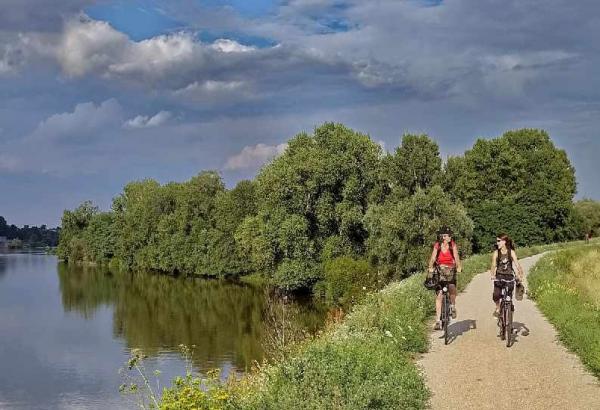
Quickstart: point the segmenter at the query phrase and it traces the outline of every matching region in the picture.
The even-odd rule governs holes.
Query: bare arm
[[[495,278],[496,274],[497,262],[497,253],[495,252],[493,252],[492,257],[492,261],[491,265],[490,272],[492,278]]]
[[[521,265],[518,260],[515,250],[511,250],[511,254],[514,266],[516,266],[517,269],[516,274],[520,282],[524,282],[524,272]]]
[[[459,256],[458,247],[456,244],[453,248],[454,260],[455,258],[456,264],[456,268],[458,273],[462,272],[462,263]]]

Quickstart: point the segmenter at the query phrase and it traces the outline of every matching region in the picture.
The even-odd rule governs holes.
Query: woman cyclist
[[[496,243],[497,251],[493,253],[492,258],[491,269],[490,269],[492,280],[494,280],[494,286],[492,298],[496,306],[492,316],[498,317],[499,315],[502,286],[502,282],[495,280],[497,279],[512,280],[516,276],[518,286],[522,286],[524,277],[523,270],[518,260],[511,238],[507,234],[502,234],[497,236]],[[514,288],[514,282],[508,285],[508,292],[512,298]]]
[[[457,314],[455,303],[457,291],[456,286],[456,272],[462,272],[462,265],[459,256],[458,247],[452,239],[452,232],[449,228],[445,227],[438,232],[439,240],[434,244],[429,263],[429,272],[431,276],[437,267],[439,274],[439,281],[436,290],[436,297],[435,306],[437,319],[433,330],[441,330],[441,323],[440,319],[443,295],[442,288],[447,285],[450,294],[451,312],[452,318],[456,318]]]

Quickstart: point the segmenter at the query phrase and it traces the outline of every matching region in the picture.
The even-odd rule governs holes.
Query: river
[[[249,369],[255,360],[261,360],[278,338],[274,329],[315,332],[324,322],[325,310],[308,301],[295,301],[284,303],[263,286],[220,280],[175,278],[157,274],[112,272],[101,268],[68,266],[58,262],[55,256],[32,253],[0,253],[0,409],[108,409],[135,408],[137,397],[120,395],[118,387],[126,380],[118,373],[130,356],[132,349],[141,349],[148,357],[145,362],[149,378],[158,391],[175,376],[184,374],[188,363],[196,373],[218,368],[222,378],[240,375]],[[179,344],[194,346],[191,360],[184,360]],[[160,377],[153,374],[155,369],[161,370]]]

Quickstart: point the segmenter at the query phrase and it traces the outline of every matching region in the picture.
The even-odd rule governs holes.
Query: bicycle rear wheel
[[[506,346],[509,347],[512,345],[513,339],[513,314],[511,306],[509,305],[506,310],[505,328],[506,338]]]

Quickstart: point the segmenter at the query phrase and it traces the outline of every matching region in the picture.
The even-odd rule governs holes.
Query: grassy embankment
[[[580,246],[544,256],[535,266],[529,276],[530,295],[534,299],[541,310],[557,330],[561,341],[571,350],[579,356],[586,367],[599,378],[600,376],[600,243],[595,240],[593,244]]]
[[[425,274],[413,276],[400,282],[391,283],[382,290],[372,294],[353,308],[344,320],[329,327],[319,336],[299,344],[283,359],[264,366],[222,389],[196,395],[195,405],[200,408],[219,408],[254,409],[318,409],[322,408],[343,409],[377,408],[382,409],[418,409],[427,407],[429,393],[424,380],[415,364],[415,358],[428,350],[428,324],[433,312],[433,294],[422,286]],[[489,269],[490,254],[474,255],[465,260],[463,272],[459,277],[459,289],[463,289],[476,274]],[[185,392],[198,391],[181,386],[170,391],[167,400],[163,401],[164,408],[184,408],[176,406],[189,400]],[[518,249],[518,254],[520,258],[550,250],[579,245],[583,242],[573,242]]]

